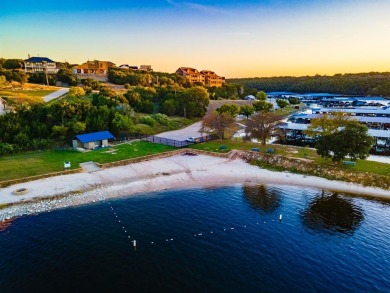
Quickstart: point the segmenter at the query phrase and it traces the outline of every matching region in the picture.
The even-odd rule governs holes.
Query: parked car
[[[193,143],[196,143],[197,142],[197,138],[195,137],[189,137],[185,139],[185,141]]]

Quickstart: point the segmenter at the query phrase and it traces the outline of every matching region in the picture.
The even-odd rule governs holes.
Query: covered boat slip
[[[375,107],[371,108],[325,108],[313,109],[313,113],[316,114],[323,114],[328,113],[330,114],[334,112],[340,112],[349,114],[352,116],[361,116],[382,117],[386,117],[390,118],[390,107],[380,108]]]
[[[363,124],[365,124],[369,129],[386,130],[390,130],[390,117],[381,117],[361,116],[350,116],[350,119],[356,120]],[[310,124],[312,119],[321,117],[321,114],[299,114],[291,116],[288,120],[289,122],[301,124]]]
[[[313,137],[307,135],[303,132],[308,128],[308,124],[294,123],[286,123],[278,127],[284,131],[286,140],[291,142],[298,141],[310,143],[314,141]],[[390,151],[390,130],[385,130],[369,129],[368,134],[374,137],[375,142],[374,147],[375,151],[380,152],[385,152]]]

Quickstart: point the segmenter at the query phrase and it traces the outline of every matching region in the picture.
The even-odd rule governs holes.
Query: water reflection
[[[339,233],[352,235],[361,223],[364,218],[364,215],[361,209],[353,203],[351,199],[340,195],[336,193],[330,194],[325,194],[323,191],[322,195],[316,198],[303,213],[303,224],[310,229],[323,232],[332,233]]]
[[[259,185],[251,186],[247,185],[243,187],[243,192],[245,201],[249,203],[249,204],[253,209],[263,211],[261,212],[269,213],[273,212],[279,208],[281,200],[281,197],[277,189],[263,185]]]

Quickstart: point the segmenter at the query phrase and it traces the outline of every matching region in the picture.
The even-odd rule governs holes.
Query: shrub
[[[150,116],[143,116],[145,117],[141,118],[140,122],[143,124],[150,125],[148,126],[155,127],[157,123],[157,121]]]

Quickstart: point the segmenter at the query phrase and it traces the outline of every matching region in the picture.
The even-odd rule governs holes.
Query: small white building
[[[73,141],[73,148],[76,149],[79,147],[79,143],[81,143],[84,149],[93,149],[97,147],[104,147],[108,145],[108,141],[109,139],[113,139],[115,137],[108,131],[100,131],[102,132],[97,132],[78,135],[77,134],[75,138]]]

